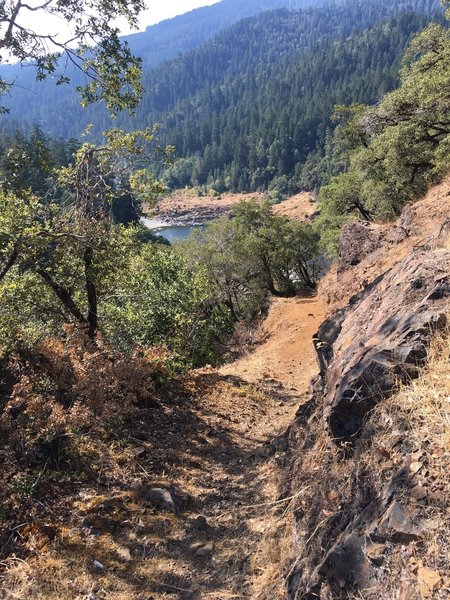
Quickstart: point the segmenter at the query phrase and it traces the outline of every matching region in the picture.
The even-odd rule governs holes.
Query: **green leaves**
[[[140,79],[140,59],[133,56],[127,44],[120,41],[114,22],[121,17],[125,18],[132,27],[136,27],[138,15],[145,5],[141,0],[48,0],[40,5],[30,6],[25,3],[2,2],[1,8],[1,19],[5,27],[0,43],[0,48],[6,55],[23,63],[34,64],[37,79],[42,81],[50,75],[57,74],[56,84],[69,83],[74,69],[79,69],[90,79],[87,84],[77,88],[81,95],[83,105],[99,101],[104,103],[113,115],[124,109],[134,112],[143,94]],[[49,32],[43,33],[30,25],[29,10],[41,15],[49,21]],[[57,35],[52,32],[55,21],[59,24]],[[11,83],[2,82],[2,92]],[[71,28],[60,25],[61,21],[65,21]]]
[[[82,69],[91,79],[89,83],[83,86],[78,86],[76,90],[80,93],[82,106],[97,102],[103,102],[114,117],[120,111],[126,109],[133,114],[140,102],[143,92],[141,81],[141,59],[133,56],[127,44],[121,44],[116,31],[107,39],[103,39],[99,45],[93,49],[87,48],[85,52],[86,56],[83,61]]]
[[[406,53],[399,87],[385,96],[377,106],[367,108],[356,106],[339,111],[340,123],[336,131],[336,137],[349,156],[350,162],[348,172],[334,178],[329,185],[323,187],[320,194],[323,211],[330,216],[348,215],[366,219],[374,217],[381,219],[393,219],[400,213],[406,203],[419,197],[450,168],[450,69],[450,30],[433,23],[417,36],[412,42]]]
[[[293,295],[306,288],[313,288],[322,264],[318,254],[318,237],[308,223],[299,223],[274,215],[268,203],[259,204],[255,201],[238,204],[234,209],[233,218],[223,217],[209,224],[204,231],[194,233],[183,245],[183,251],[188,255],[193,266],[203,265],[213,285],[213,292],[216,303],[229,309],[235,320],[251,318],[258,313],[265,298],[269,293],[280,295]]]
[[[158,147],[153,129],[129,133],[113,130],[106,132],[104,145],[83,144],[75,153],[71,165],[53,171],[65,202],[51,202],[25,189],[25,181],[18,179],[15,191],[0,189],[0,354],[15,348],[18,344],[32,345],[47,335],[58,336],[62,326],[71,323],[86,331],[94,343],[102,334],[115,346],[130,352],[137,347],[160,346],[172,351],[178,368],[218,361],[221,337],[230,329],[231,321],[228,309],[215,303],[211,281],[202,267],[193,267],[173,249],[141,241],[141,230],[136,226],[123,227],[115,224],[111,212],[111,202],[120,203],[125,197],[138,205],[142,202],[152,206],[163,189],[144,166],[160,151],[165,158],[169,153]],[[14,154],[18,169],[24,167],[26,152],[21,159],[17,150]]]
[[[73,163],[58,170],[47,169],[56,176],[64,202],[51,203],[48,199],[34,195],[26,187],[27,180],[22,174],[28,163],[27,157],[34,152],[43,169],[47,162],[46,146],[37,131],[29,145],[24,139],[6,154],[14,185],[9,182],[0,193],[0,284],[5,301],[2,310],[7,309],[2,322],[11,324],[4,329],[12,334],[5,337],[13,343],[18,330],[23,328],[23,315],[36,327],[27,330],[35,335],[53,332],[64,322],[74,322],[87,330],[93,339],[102,325],[99,321],[99,306],[105,290],[109,291],[119,273],[124,272],[130,254],[137,245],[135,237],[113,225],[111,214],[111,201],[133,193],[131,179],[136,176],[139,181],[139,204],[144,198],[153,203],[161,186],[145,171],[133,171],[154,156],[155,140],[153,130],[125,134],[117,130],[105,133],[106,141],[103,146],[85,144],[75,152]],[[32,306],[37,313],[33,318]]]
[[[198,366],[218,359],[219,341],[230,326],[228,311],[213,306],[211,283],[204,270],[198,266],[192,270],[185,258],[168,246],[149,244],[136,245],[133,251],[127,254],[127,264],[111,280],[111,287],[102,304],[102,313],[106,335],[120,348],[126,350],[138,346],[163,346],[176,354],[181,363]],[[119,238],[124,234],[122,229]]]

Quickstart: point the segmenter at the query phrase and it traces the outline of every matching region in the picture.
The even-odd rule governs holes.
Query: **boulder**
[[[374,285],[369,285],[353,304],[351,311],[340,311],[336,316],[336,325],[324,324],[315,339],[315,346],[324,346],[322,372],[325,378],[325,414],[334,440],[348,442],[355,438],[360,430],[365,416],[378,401],[392,394],[399,384],[417,376],[419,368],[426,358],[427,346],[433,331],[446,325],[450,292],[450,251],[443,248],[431,250],[423,248],[415,251],[400,262]]]
[[[360,221],[354,221],[345,225],[342,231],[339,248],[339,270],[342,271],[357,265],[365,258],[381,246],[396,244],[404,240],[408,234],[406,228],[399,226],[388,226]]]
[[[293,545],[296,559],[286,578],[288,600],[316,598],[332,600],[363,595],[371,599],[396,597],[400,600],[417,600],[421,597],[436,597],[443,580],[436,563],[420,564],[418,572],[414,554],[439,534],[439,519],[434,524],[423,518],[429,505],[442,506],[442,489],[435,498],[428,450],[433,458],[438,451],[409,440],[408,426],[390,420],[388,410],[385,423],[379,424],[373,418],[363,439],[358,439],[375,404],[394,393],[400,384],[417,376],[427,357],[428,345],[435,331],[446,326],[450,302],[450,246],[442,231],[448,219],[448,181],[437,203],[435,196],[408,209],[394,226],[357,223],[347,224],[341,241],[339,269],[333,272],[334,289],[329,290],[330,277],[324,282],[322,291],[338,309],[322,324],[313,341],[321,373],[312,382],[310,396],[299,409],[289,431],[290,484],[286,495],[301,493],[294,507],[295,520]],[[409,571],[391,576],[392,567],[400,564]],[[386,436],[377,439],[376,431],[386,429]]]

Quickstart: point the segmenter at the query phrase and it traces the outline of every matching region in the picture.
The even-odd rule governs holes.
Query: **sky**
[[[19,25],[26,27],[39,34],[49,34],[53,35],[60,41],[66,40],[70,38],[72,29],[64,19],[50,16],[43,10],[35,10],[26,8],[41,6],[45,0],[28,0],[28,2],[23,4],[23,8],[17,21]],[[163,20],[174,17],[199,7],[215,4],[218,0],[147,0],[147,9],[140,14],[138,30],[144,31],[149,25],[155,24]],[[125,19],[120,19],[115,23],[123,35],[131,32],[128,24]],[[6,28],[8,23],[0,24],[0,39]],[[8,62],[8,56],[2,55],[2,62]],[[54,50],[50,45],[46,50],[51,51]]]

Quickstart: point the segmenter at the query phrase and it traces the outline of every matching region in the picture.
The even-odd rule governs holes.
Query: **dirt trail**
[[[246,355],[216,371],[205,369],[198,371],[194,380],[193,423],[184,416],[183,430],[185,452],[171,470],[171,481],[190,495],[189,511],[180,519],[165,522],[172,524],[158,542],[167,560],[163,563],[158,559],[153,566],[157,569],[155,585],[151,589],[153,599],[190,600],[234,600],[258,597],[258,590],[267,590],[278,576],[277,565],[290,543],[276,538],[288,503],[278,503],[284,482],[279,465],[280,450],[274,442],[290,423],[317,368],[313,353],[311,339],[324,317],[325,307],[321,300],[314,298],[275,299],[261,328],[264,340]],[[206,518],[207,528],[198,530],[195,520],[200,515]],[[181,442],[172,438],[170,445]],[[180,431],[175,423],[174,431]]]
[[[264,339],[263,343],[255,348],[249,353],[236,361],[221,368],[220,373],[241,377],[251,383],[265,383],[269,381],[283,386],[286,391],[293,392],[304,391],[306,385],[309,381],[316,365],[312,349],[312,338],[325,316],[326,305],[317,297],[310,298],[278,298],[272,303],[268,316],[261,326],[262,330],[259,335]]]

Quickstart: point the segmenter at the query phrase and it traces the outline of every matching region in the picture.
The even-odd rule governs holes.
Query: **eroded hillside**
[[[321,284],[322,295],[327,296],[334,310],[313,339],[322,374],[313,381],[310,399],[299,411],[286,436],[291,478],[286,494],[303,489],[293,513],[293,562],[287,578],[289,599],[312,598],[448,598],[449,590],[448,550],[450,541],[446,520],[448,512],[449,426],[448,318],[450,292],[449,183],[448,179],[415,205],[408,207],[394,225],[369,225],[356,222],[346,226],[341,240],[339,265]],[[427,372],[420,370],[431,359]],[[428,344],[438,338],[431,352]],[[421,373],[418,383],[409,383]]]
[[[18,357],[15,370],[4,371],[3,386],[11,393],[2,412],[2,592],[4,598],[150,600],[272,598],[447,598],[450,585],[446,553],[450,544],[447,524],[449,455],[448,404],[450,389],[448,345],[445,323],[448,312],[450,260],[448,225],[450,199],[447,180],[416,205],[408,208],[395,225],[375,226],[352,223],[343,234],[339,267],[322,282],[319,297],[276,299],[258,330],[246,340],[248,351],[220,369],[200,369],[169,386],[158,384],[158,360],[154,355],[152,372],[137,354],[131,371],[124,357],[94,350],[68,331],[66,344],[45,342],[36,356]],[[43,374],[58,381],[61,407],[45,428],[59,427],[60,435],[47,442],[38,418]],[[72,394],[90,396],[83,413],[69,403]],[[392,396],[399,384],[419,375],[416,381]],[[117,411],[117,419],[103,419],[105,409]],[[106,384],[110,394],[107,406],[100,400]],[[428,369],[419,368],[431,356]],[[128,404],[120,404],[125,389]]]

